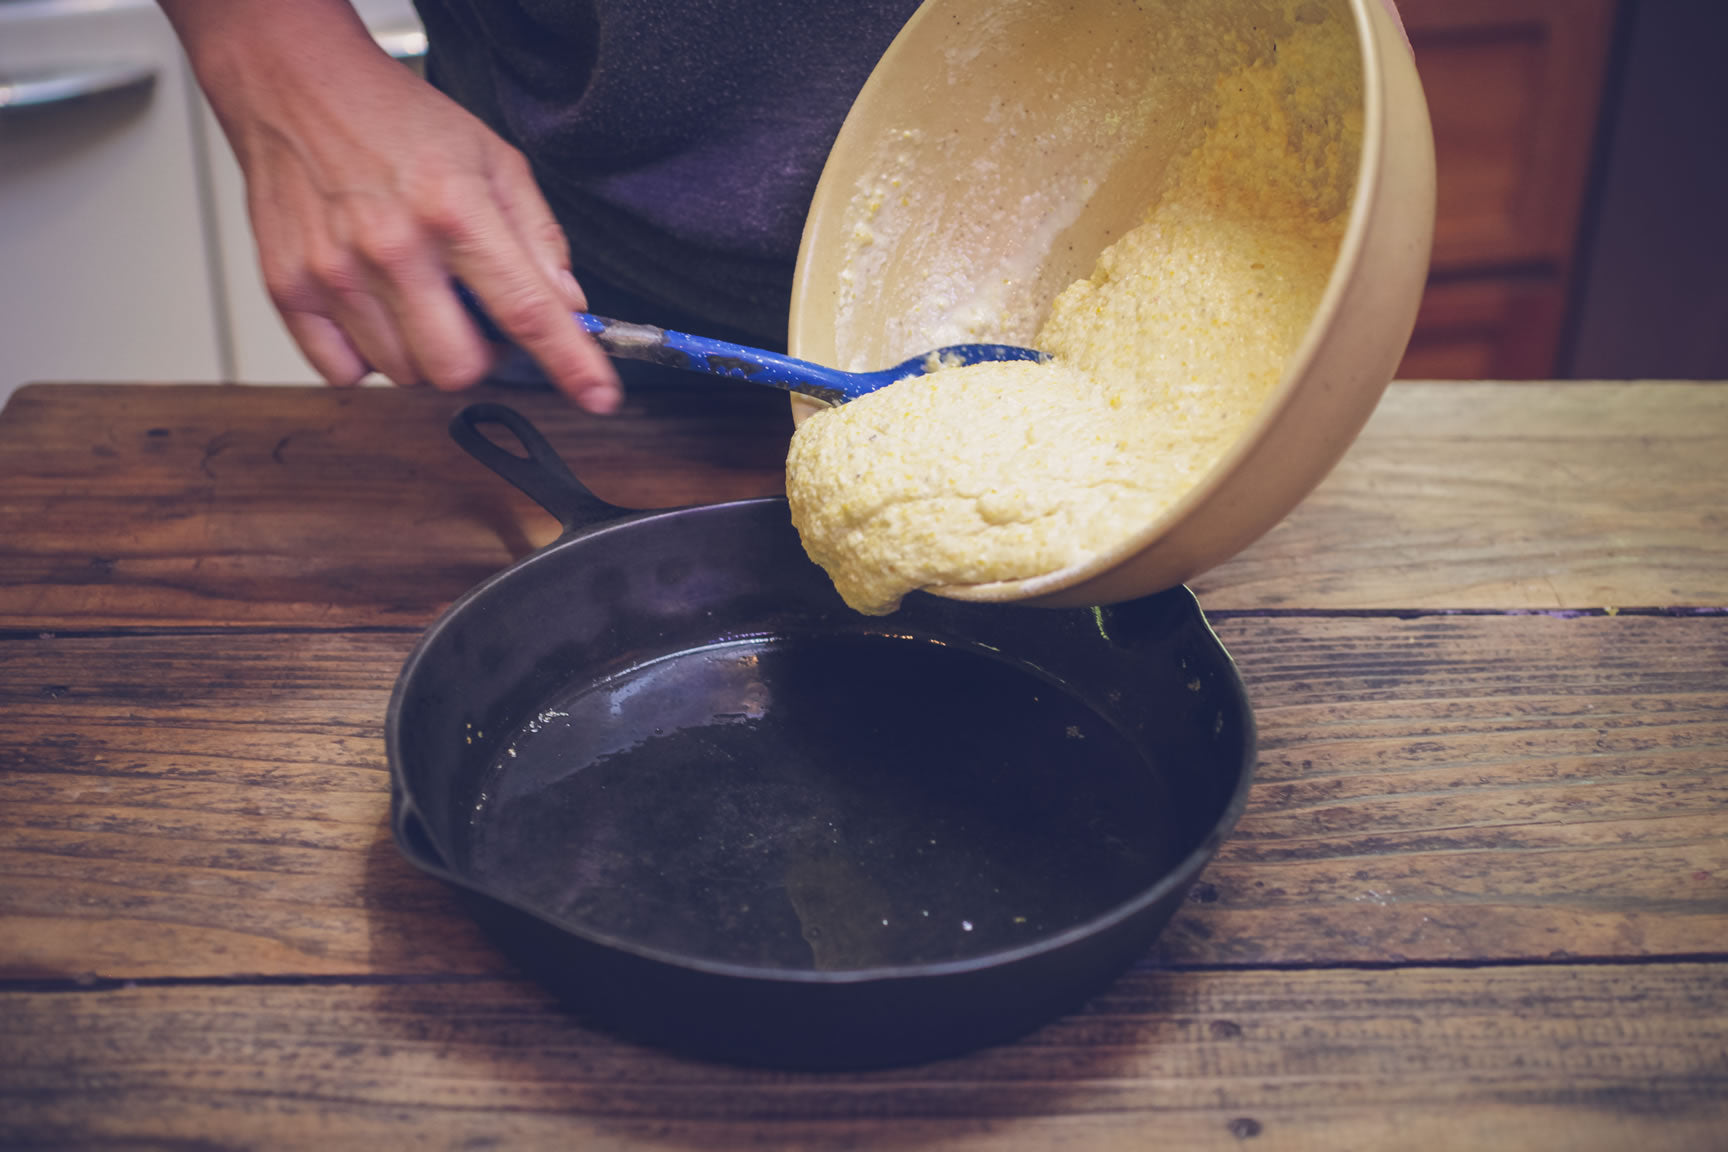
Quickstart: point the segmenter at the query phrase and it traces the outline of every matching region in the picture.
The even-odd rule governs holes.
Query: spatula
[[[574,317],[612,357],[648,361],[690,371],[739,379],[804,395],[830,406],[846,403],[897,381],[948,367],[959,367],[989,361],[1048,361],[1048,354],[1014,345],[975,343],[948,345],[906,360],[890,368],[869,372],[847,372],[761,349],[578,311]],[[459,295],[489,341],[502,344],[511,343],[465,287],[457,286]]]

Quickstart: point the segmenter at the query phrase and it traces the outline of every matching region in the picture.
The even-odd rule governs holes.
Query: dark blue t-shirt
[[[783,342],[795,254],[811,197],[834,137],[876,61],[917,6],[919,0],[415,0],[430,40],[427,76],[527,155],[569,238],[575,270],[720,329],[763,342]]]

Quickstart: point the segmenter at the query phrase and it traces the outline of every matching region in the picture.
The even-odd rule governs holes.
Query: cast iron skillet
[[[386,717],[394,836],[409,861],[457,886],[501,949],[595,1023],[630,1037],[712,1058],[798,1068],[854,1068],[920,1061],[1011,1038],[1079,1005],[1145,952],[1242,809],[1254,758],[1253,722],[1239,675],[1185,588],[1105,609],[1056,610],[972,604],[914,595],[891,617],[865,618],[844,607],[825,575],[806,559],[780,498],[632,514],[593,497],[521,415],[482,403],[457,415],[451,432],[464,448],[562,520],[564,535],[468,592],[429,629],[403,668]],[[527,455],[499,447],[480,428],[507,429]]]

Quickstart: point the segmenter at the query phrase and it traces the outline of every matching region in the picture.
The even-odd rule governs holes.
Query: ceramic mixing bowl
[[[859,371],[887,365],[960,336],[1028,345],[1056,293],[1090,273],[1099,251],[1142,219],[1167,169],[1206,129],[1216,80],[1297,21],[1341,21],[1360,58],[1336,74],[1292,77],[1360,117],[1359,158],[1336,193],[1349,214],[1324,296],[1282,378],[1247,431],[1205,476],[1161,517],[1087,562],[1028,580],[929,589],[960,601],[1028,601],[1055,606],[1122,602],[1178,585],[1235,554],[1281,520],[1332,468],[1365,423],[1402,357],[1425,282],[1434,217],[1434,159],[1426,104],[1408,44],[1379,0],[1092,0],[926,0],[879,63],[849,114],[825,169],[808,218],[796,274],[788,344],[796,357]]]

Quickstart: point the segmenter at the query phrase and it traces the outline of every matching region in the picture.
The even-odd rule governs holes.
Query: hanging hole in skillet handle
[[[486,402],[469,405],[454,416],[448,429],[455,442],[471,456],[523,492],[559,520],[566,531],[625,515],[630,511],[605,502],[585,487],[531,422],[507,405]],[[521,455],[497,443],[482,429],[487,426],[503,427],[524,450]]]

